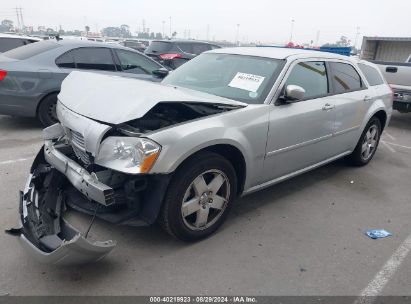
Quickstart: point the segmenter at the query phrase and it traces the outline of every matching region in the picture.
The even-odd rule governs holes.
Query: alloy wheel
[[[378,143],[379,135],[379,130],[377,126],[378,125],[372,124],[364,136],[363,141],[361,148],[361,156],[365,161],[369,159],[373,154],[374,153]]]
[[[191,230],[203,230],[213,225],[223,214],[227,206],[230,196],[230,185],[229,180],[223,172],[219,170],[213,169],[202,173],[196,177],[186,190],[182,203],[181,212],[184,224]]]

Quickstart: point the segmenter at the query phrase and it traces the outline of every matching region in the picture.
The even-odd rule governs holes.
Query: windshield
[[[180,67],[163,80],[163,84],[187,88],[251,104],[263,103],[269,92],[274,82],[284,65],[284,60],[258,57],[229,54],[206,53],[199,56]]]

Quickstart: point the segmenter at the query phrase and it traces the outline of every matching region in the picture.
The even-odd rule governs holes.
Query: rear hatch
[[[170,53],[170,50],[171,52],[173,48],[173,44],[172,42],[164,41],[152,41],[148,48],[145,50],[145,54],[156,60],[160,60],[160,55]]]

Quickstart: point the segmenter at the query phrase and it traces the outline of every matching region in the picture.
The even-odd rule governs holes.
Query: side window
[[[193,51],[192,49],[193,54],[197,54],[197,55],[209,50],[210,50],[209,46],[206,44],[195,43],[195,45],[194,43],[192,47]]]
[[[291,72],[286,82],[285,87],[288,85],[296,85],[302,87],[306,91],[305,98],[313,98],[321,96],[328,94],[329,90],[326,66],[324,62],[301,62],[296,65]]]
[[[153,71],[161,68],[156,63],[144,57],[144,56],[133,52],[122,50],[117,49],[116,52],[120,61],[122,71],[130,73],[139,74],[152,74]]]
[[[79,48],[72,51],[72,55],[77,69],[90,69],[97,70],[114,71],[116,70],[115,66],[110,49],[106,48],[101,48],[97,47],[93,48],[88,47],[84,48]]]
[[[180,43],[182,44],[178,44],[178,46],[183,52],[191,54],[195,54],[193,52],[193,45],[190,43]]]
[[[359,63],[359,67],[364,74],[367,79],[369,84],[372,86],[380,85],[384,83],[384,82],[378,70],[368,65]]]
[[[0,52],[5,52],[16,48],[24,45],[23,40],[14,38],[0,38]]]
[[[332,81],[334,90],[337,95],[343,93],[358,90],[362,90],[363,86],[361,78],[357,72],[350,64],[343,63],[329,62],[332,70]]]
[[[74,59],[72,55],[72,51],[69,51],[58,57],[55,62],[58,67],[63,68],[75,68],[75,64]]]

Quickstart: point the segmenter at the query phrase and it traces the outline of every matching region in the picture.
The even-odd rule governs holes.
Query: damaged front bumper
[[[155,221],[161,207],[162,200],[170,179],[170,175],[157,175],[147,176],[129,175],[112,171],[102,167],[92,168],[81,166],[70,152],[71,147],[63,142],[46,138],[45,144],[36,157],[31,169],[25,188],[20,194],[19,208],[21,228],[7,230],[9,234],[18,236],[25,249],[40,262],[54,264],[80,264],[98,261],[107,255],[116,245],[116,241],[91,241],[72,226],[62,216],[68,207],[105,220],[117,224],[137,226],[150,225]]]
[[[30,175],[27,181],[24,191],[20,193],[20,203],[19,207],[21,228],[7,230],[8,233],[19,236],[24,249],[40,262],[54,264],[61,264],[65,265],[74,264],[82,264],[100,260],[108,254],[117,244],[111,240],[102,242],[98,241],[92,242],[82,236],[80,232],[73,227],[61,217],[65,209],[64,198],[64,194],[61,190],[61,183],[63,183],[63,175],[50,167],[41,165],[34,170]]]

